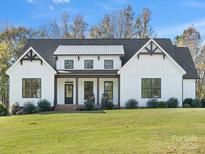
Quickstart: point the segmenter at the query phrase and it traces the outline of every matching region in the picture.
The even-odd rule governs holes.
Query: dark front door
[[[65,104],[73,104],[73,84],[65,84]]]

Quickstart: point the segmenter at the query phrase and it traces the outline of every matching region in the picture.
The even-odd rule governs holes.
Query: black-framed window
[[[93,60],[84,60],[84,69],[93,69]]]
[[[104,94],[107,95],[108,100],[113,100],[113,81],[104,81]]]
[[[84,100],[89,100],[92,95],[93,95],[93,81],[85,81],[84,84]]]
[[[144,98],[161,98],[161,79],[159,78],[142,78],[141,87],[141,97]]]
[[[67,69],[73,69],[74,67],[74,61],[72,60],[64,60],[64,68]]]
[[[39,78],[23,78],[22,81],[22,98],[41,98],[41,79]]]
[[[104,60],[104,69],[113,69],[113,60]]]

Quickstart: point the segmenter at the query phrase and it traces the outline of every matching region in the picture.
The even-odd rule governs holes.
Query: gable
[[[156,55],[162,55],[164,60],[165,58],[165,56],[171,60],[175,65],[178,69],[180,69],[183,74],[187,73],[186,72],[175,60],[175,59],[172,58],[158,43],[152,39],[151,39],[144,44],[144,46],[143,46],[137,51],[136,52],[133,56],[133,57],[129,59],[126,64],[122,66],[122,67],[118,72],[119,75],[120,73],[126,66],[129,63],[136,57],[140,58],[140,55],[151,55],[149,56]]]
[[[48,62],[44,60],[32,47],[29,47],[21,57],[7,70],[6,73],[7,74],[9,75],[12,70],[14,69],[12,68],[16,68],[15,67],[19,62],[22,66],[23,64],[23,62],[26,61],[30,61],[30,62],[34,61],[38,61],[42,64],[41,65],[45,64],[46,65],[55,73],[57,72],[47,63]]]

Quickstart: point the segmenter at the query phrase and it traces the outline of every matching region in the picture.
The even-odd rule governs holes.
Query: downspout
[[[183,94],[184,91],[183,82],[183,78],[182,76],[182,106],[180,107],[183,107],[184,93]]]

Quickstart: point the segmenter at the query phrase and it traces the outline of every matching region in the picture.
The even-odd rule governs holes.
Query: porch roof
[[[100,75],[98,76],[103,75],[118,75],[117,72],[119,70],[58,70],[57,73],[57,75],[89,75],[87,76],[92,75],[97,75],[95,76]]]

